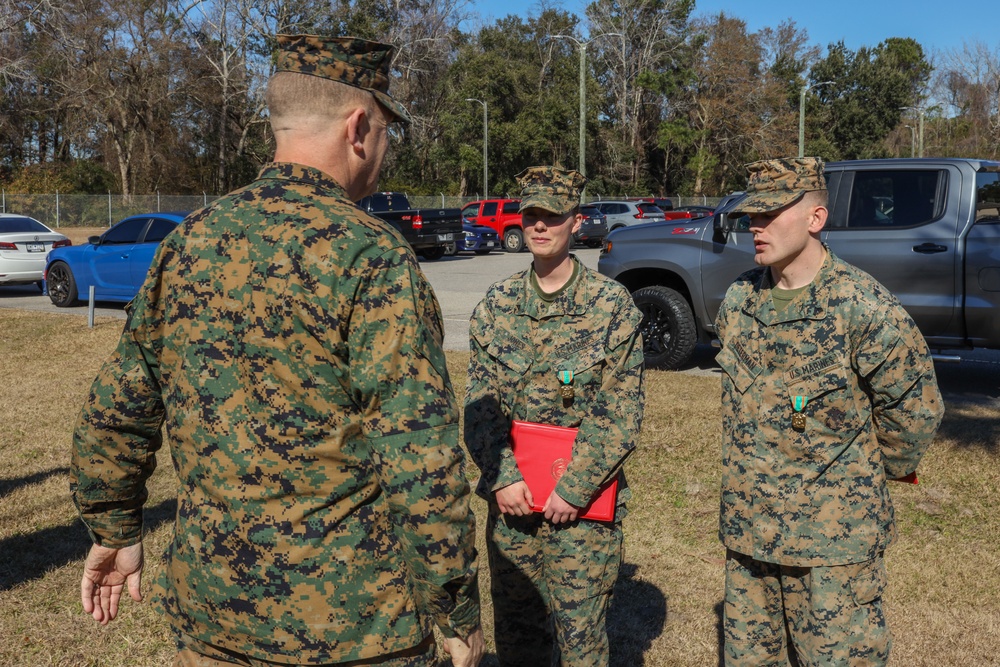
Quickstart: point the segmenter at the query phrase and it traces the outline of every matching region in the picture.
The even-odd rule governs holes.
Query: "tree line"
[[[819,47],[792,21],[751,33],[742,19],[724,14],[697,16],[695,0],[594,0],[580,18],[542,0],[530,17],[509,16],[487,23],[463,0],[8,0],[0,10],[0,185],[9,193],[221,193],[249,182],[273,151],[262,92],[274,65],[275,33],[304,33],[357,36],[395,44],[392,93],[412,111],[413,125],[396,129],[380,187],[422,194],[474,195],[483,189],[483,103],[487,113],[490,194],[516,192],[515,175],[530,164],[579,165],[581,62],[585,97],[585,158],[590,194],[718,195],[743,186],[747,161],[797,154],[801,104],[804,110],[805,153],[830,160],[910,155],[922,146],[924,155],[997,158],[1000,147],[1000,51],[977,43],[933,54],[905,35],[852,51],[841,42]]]

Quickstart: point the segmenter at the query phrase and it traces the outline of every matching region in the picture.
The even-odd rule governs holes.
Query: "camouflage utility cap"
[[[522,188],[520,211],[535,207],[561,214],[567,214],[580,205],[581,192],[588,180],[578,171],[551,166],[536,166],[529,168],[518,174],[517,179]]]
[[[376,100],[400,121],[408,123],[412,120],[404,107],[389,95],[389,69],[394,48],[387,44],[352,37],[330,38],[313,35],[283,35],[276,35],[279,47],[276,72],[292,72],[320,77],[366,90],[372,93]]]
[[[758,213],[776,210],[797,201],[805,192],[827,190],[823,160],[815,157],[786,158],[754,162],[748,165],[749,183],[746,191],[748,196],[730,213]]]

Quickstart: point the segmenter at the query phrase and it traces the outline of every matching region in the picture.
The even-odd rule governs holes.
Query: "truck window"
[[[478,210],[479,206],[476,204],[470,204],[462,209],[462,217],[466,219],[475,218],[478,216]]]
[[[893,171],[855,171],[851,193],[846,228],[867,228],[912,227],[928,223],[940,217],[943,212],[948,172],[941,170],[897,170]]]
[[[485,202],[482,207],[482,211],[481,215],[484,217],[491,216],[495,216],[497,212],[498,206],[497,202]]]
[[[519,213],[520,201],[510,201],[504,203],[502,209],[502,214],[508,214],[515,215]]]
[[[975,223],[1000,223],[1000,173],[993,171],[977,173],[976,208]]]

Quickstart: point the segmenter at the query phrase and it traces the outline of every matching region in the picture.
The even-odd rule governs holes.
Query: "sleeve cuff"
[[[562,476],[556,485],[555,490],[558,495],[571,504],[577,507],[586,507],[600,487],[575,478],[568,473]]]

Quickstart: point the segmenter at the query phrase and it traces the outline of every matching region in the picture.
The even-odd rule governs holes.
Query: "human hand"
[[[141,543],[118,549],[109,548],[93,545],[85,561],[83,577],[81,583],[81,597],[84,611],[92,616],[100,625],[106,625],[117,616],[119,602],[123,588],[127,582],[130,597],[137,602],[142,600],[140,589],[141,575],[143,564],[143,548]]]
[[[453,667],[476,667],[480,662],[485,651],[485,643],[482,628],[478,627],[465,641],[457,637],[445,639],[443,647],[445,653],[451,655]]]
[[[495,491],[495,496],[499,508],[502,513],[518,516],[525,516],[532,513],[533,497],[527,485],[524,481],[519,481]]]
[[[580,508],[576,507],[565,500],[553,489],[543,508],[543,513],[546,519],[555,524],[574,521],[577,517]]]

